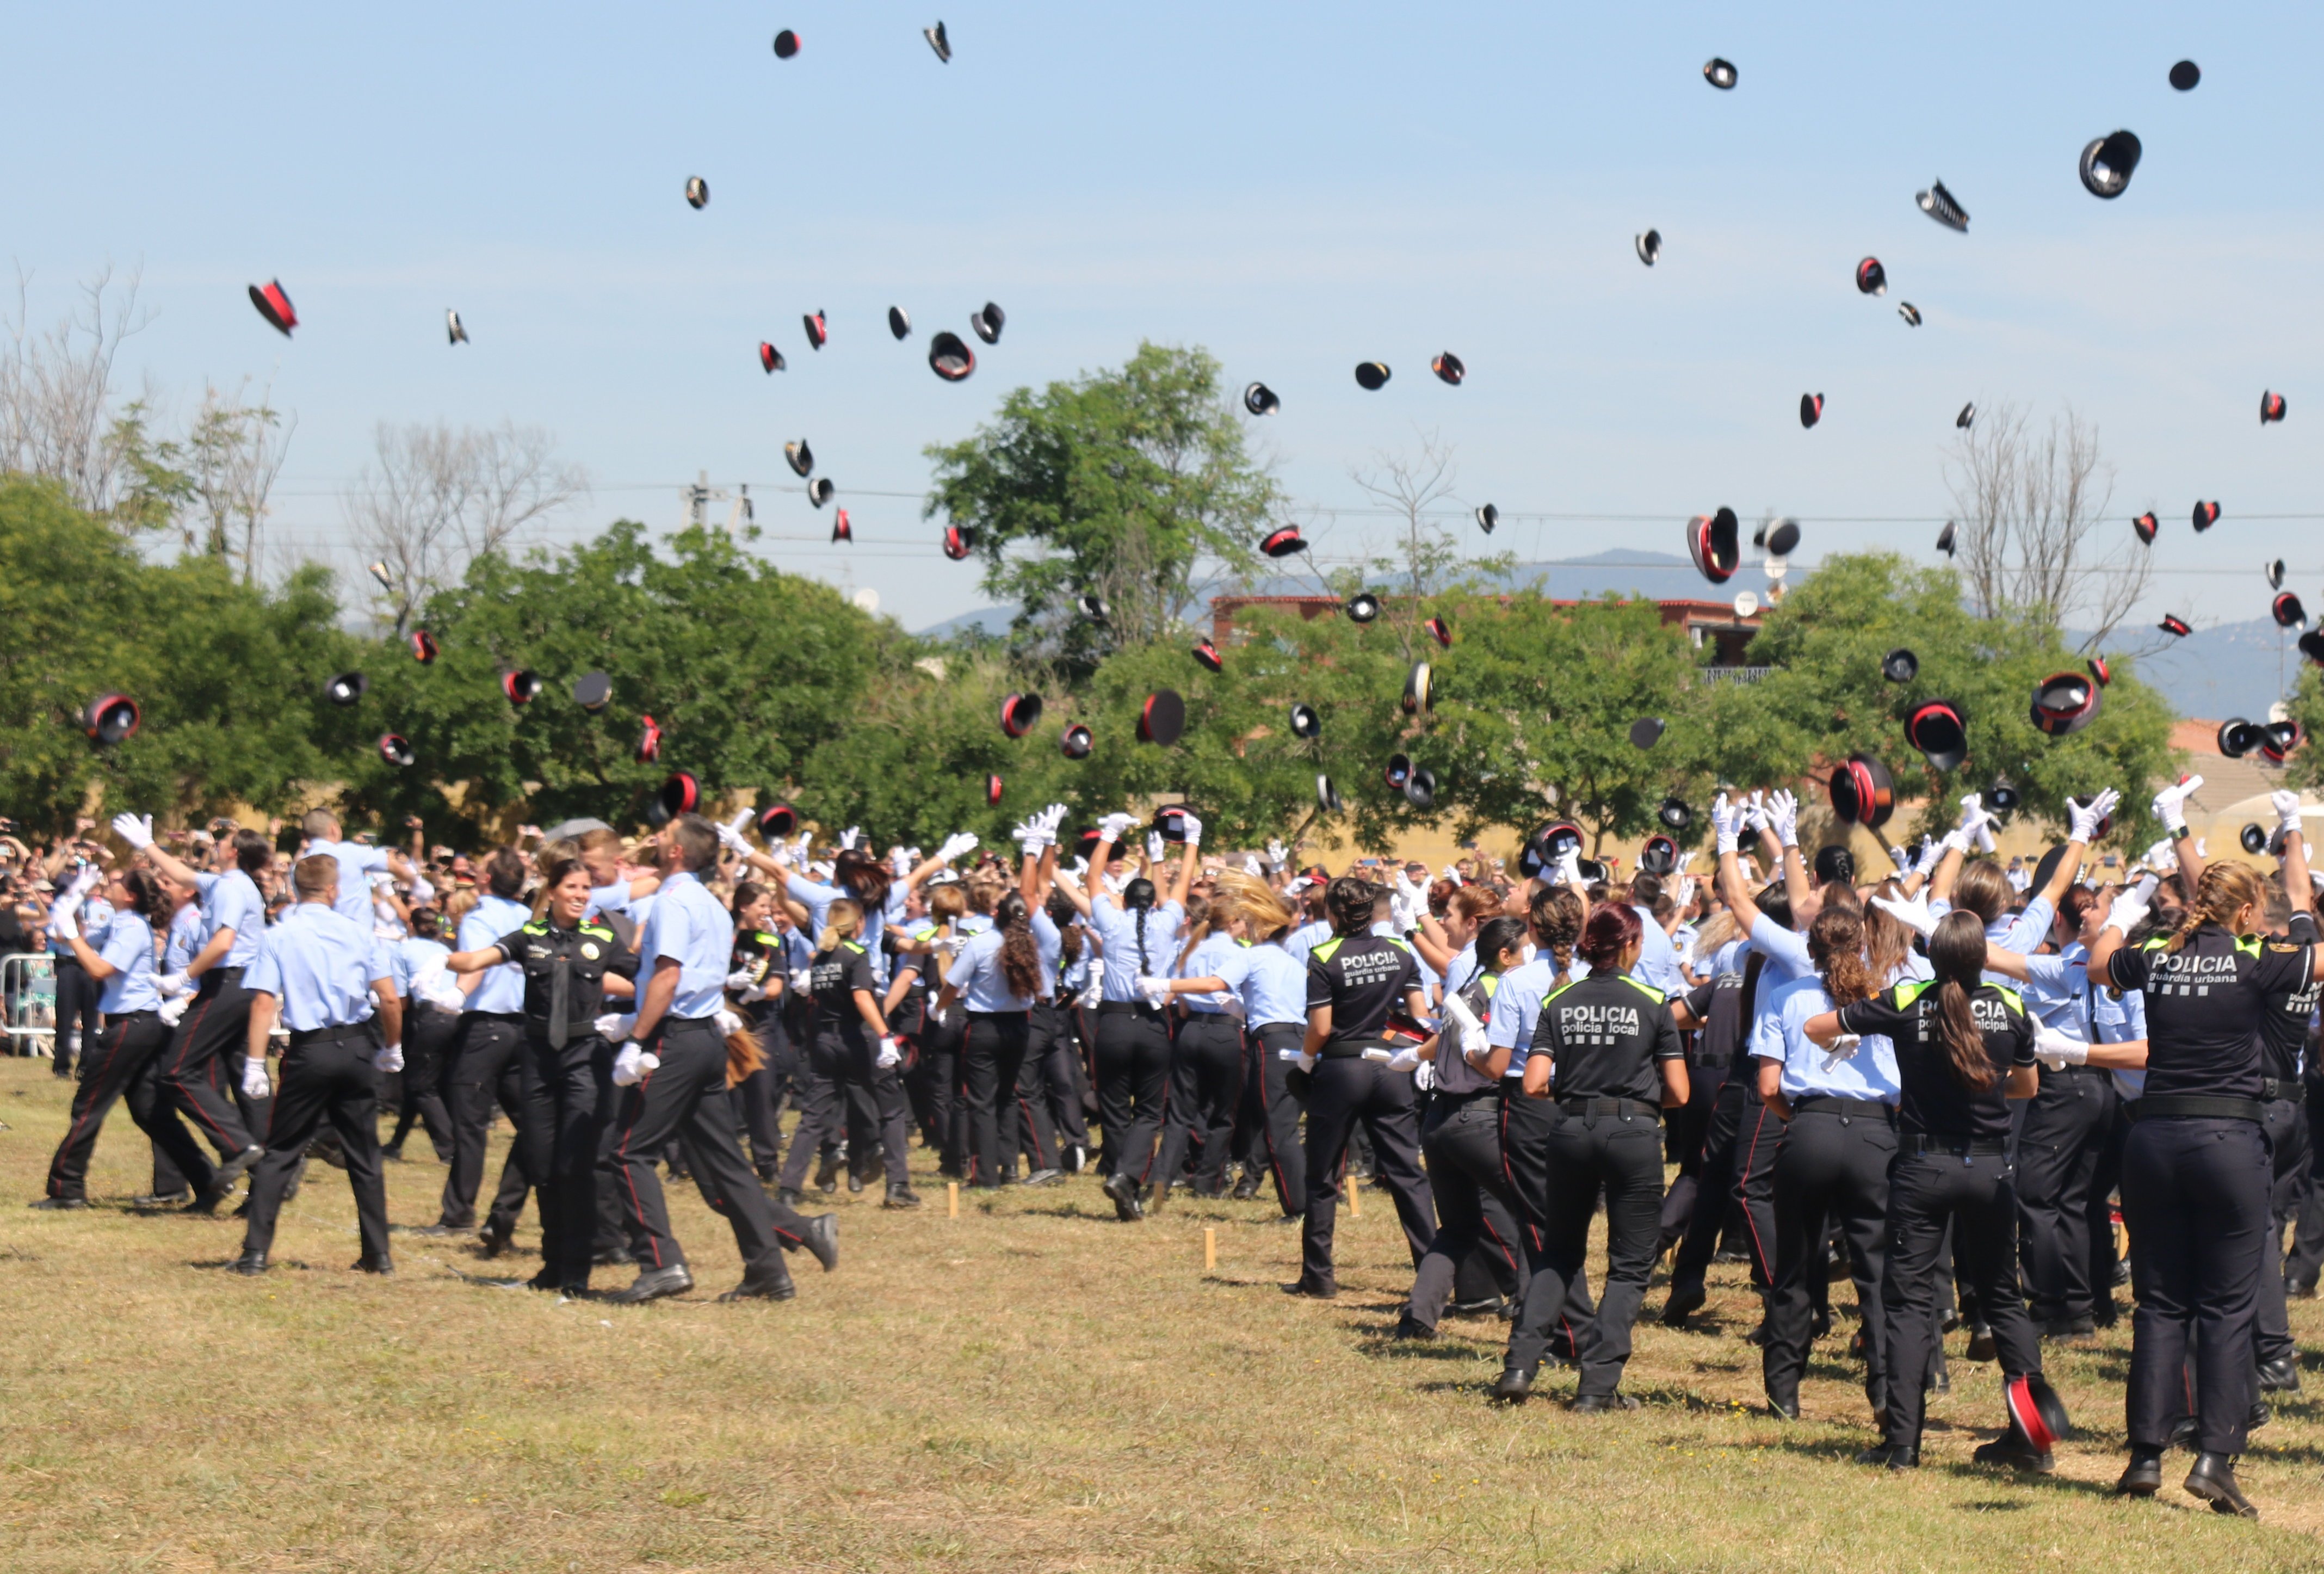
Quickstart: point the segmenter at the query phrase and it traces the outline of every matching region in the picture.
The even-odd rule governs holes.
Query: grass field
[[[1967,1463],[2001,1415],[1995,1375],[1953,1354],[1954,1393],[1933,1404],[1924,1469],[1898,1478],[1847,1463],[1872,1437],[1840,1328],[1819,1349],[1798,1424],[1758,1413],[1757,1353],[1739,1340],[1757,1315],[1737,1269],[1720,1268],[1701,1332],[1643,1324],[1626,1387],[1646,1403],[1635,1413],[1582,1418],[1541,1400],[1517,1412],[1488,1407],[1501,1324],[1451,1321],[1437,1345],[1406,1350],[1387,1341],[1410,1270],[1384,1198],[1341,1223],[1341,1300],[1327,1305],[1286,1299],[1297,1236],[1257,1205],[1176,1202],[1141,1227],[1117,1225],[1091,1179],[945,1211],[943,1186],[915,1153],[926,1210],[895,1215],[841,1190],[841,1271],[803,1273],[792,1303],[712,1304],[740,1273],[730,1234],[691,1190],[672,1188],[673,1212],[702,1288],[695,1297],[634,1309],[564,1301],[478,1282],[537,1268],[530,1215],[514,1259],[485,1264],[466,1244],[399,1236],[399,1276],[383,1282],[347,1271],[358,1250],[345,1177],[318,1166],[284,1217],[271,1276],[246,1282],[221,1271],[240,1245],[235,1221],[129,1213],[147,1179],[145,1143],[118,1109],[100,1146],[88,1213],[29,1213],[67,1107],[43,1061],[0,1060],[0,1303],[10,1329],[0,1459],[0,1569],[131,1570],[1505,1569],[2312,1569],[2324,1563],[2324,1424],[2305,1397],[2280,1406],[2241,1469],[2263,1523],[2218,1519],[2176,1489],[2185,1455],[2153,1503],[2116,1501],[2128,1333],[2053,1356],[2051,1372],[2082,1429],[2051,1480],[2025,1484]],[[423,1161],[389,1168],[392,1217],[429,1223],[443,1171]],[[2319,1302],[2294,1303],[2311,1392],[2324,1391]],[[1218,1230],[1218,1270],[1202,1271],[1204,1227]]]

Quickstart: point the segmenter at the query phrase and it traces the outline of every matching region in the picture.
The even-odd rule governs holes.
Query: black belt
[[[2304,1097],[2304,1090],[2296,1079],[2282,1079],[2263,1078],[2261,1084],[2261,1102],[2267,1103],[2301,1100]]]
[[[507,1022],[521,1025],[527,1021],[522,1012],[505,1013],[464,1010],[459,1014],[471,1019],[493,1022]]]
[[[289,1035],[290,1048],[300,1048],[316,1044],[341,1043],[361,1039],[376,1042],[374,1019],[367,1019],[360,1023],[330,1026],[315,1030],[291,1030]]]
[[[2151,1095],[2132,1102],[2128,1106],[2133,1121],[2171,1117],[2191,1118],[2237,1119],[2264,1123],[2265,1106],[2258,1100],[2213,1096],[2181,1095]]]
[[[1794,1114],[1824,1113],[1849,1116],[1877,1116],[1885,1119],[1894,1119],[1895,1106],[1883,1101],[1833,1096],[1807,1096],[1794,1105]]]
[[[158,1016],[158,1011],[151,1009],[142,1009],[134,1011],[105,1013],[107,1022],[125,1022],[143,1018]]]
[[[2006,1139],[1992,1138],[1965,1138],[1940,1134],[1907,1133],[1901,1135],[1899,1148],[1901,1153],[1918,1155],[1944,1153],[1963,1157],[1977,1155],[2000,1156],[2006,1153]]]
[[[2042,1075],[2045,1078],[2054,1078],[2061,1076],[2083,1075],[2111,1079],[2112,1071],[2106,1067],[2080,1063],[2055,1068],[2045,1066],[2042,1068]]]
[[[1659,1105],[1628,1098],[1557,1098],[1557,1106],[1562,1113],[1588,1117],[1606,1116],[1650,1117],[1659,1121],[1663,1113]]]
[[[1141,1001],[1102,1001],[1098,1008],[1101,1014],[1136,1014],[1157,1017],[1161,1014],[1158,1009],[1148,1005]]]
[[[1384,1039],[1370,1039],[1341,1041],[1328,1044],[1319,1052],[1319,1060],[1360,1059],[1366,1050],[1387,1050],[1391,1048]]]

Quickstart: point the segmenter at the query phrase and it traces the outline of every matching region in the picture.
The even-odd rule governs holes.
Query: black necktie
[[[555,969],[552,976],[549,1013],[548,1040],[553,1049],[562,1050],[568,1042],[569,1034],[567,1023],[570,980],[568,957],[557,957]]]

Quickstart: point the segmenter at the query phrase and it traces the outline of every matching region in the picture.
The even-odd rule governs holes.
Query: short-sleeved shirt
[[[1736,966],[1745,968],[1748,955],[1756,953],[1764,958],[1752,997],[1744,1007],[1755,1031],[1759,1021],[1770,1014],[1773,994],[1781,985],[1814,975],[1815,968],[1804,935],[1785,928],[1763,915],[1754,923],[1750,934],[1735,955]]]
[[[1561,1101],[1577,1098],[1625,1098],[1659,1105],[1663,1089],[1656,1061],[1683,1060],[1683,1049],[1674,1018],[1661,992],[1628,976],[1602,972],[1551,991],[1537,1012],[1531,1051],[1552,1055],[1552,1095]]]
[[[2324,992],[2324,982],[2304,981],[2297,988],[2270,993],[2262,1022],[2262,1075],[2282,1083],[2296,1082],[2300,1076],[2302,1053],[2308,1041],[2310,1025]],[[2319,941],[2318,927],[2311,914],[2302,912],[2292,914],[2288,938],[2292,943],[2312,945]]]
[[[1487,1021],[1488,1044],[1512,1051],[1504,1078],[1520,1078],[1535,1041],[1539,1010],[1545,996],[1560,986],[1552,957],[1545,951],[1534,959],[1503,974],[1491,1000],[1491,1013]]]
[[[1420,971],[1416,959],[1406,942],[1368,933],[1329,940],[1313,949],[1308,962],[1306,1003],[1309,1011],[1329,1006],[1333,1013],[1333,1025],[1323,1052],[1357,1053],[1364,1047],[1384,1047],[1390,1014],[1402,1012],[1407,994],[1420,988]]]
[[[1649,908],[1636,905],[1631,909],[1641,922],[1641,951],[1631,971],[1635,977],[1663,993],[1666,999],[1683,993],[1686,986],[1674,945]]]
[[[812,962],[811,988],[818,1032],[825,1033],[861,1032],[865,1026],[853,995],[857,990],[877,993],[868,949],[856,940],[844,940],[816,955]]]
[[[369,930],[374,922],[372,889],[368,877],[371,871],[387,869],[389,854],[385,848],[352,842],[309,841],[301,856],[330,856],[339,866],[335,910]]]
[[[236,937],[217,967],[245,969],[255,958],[266,927],[265,904],[258,888],[248,874],[237,867],[219,873],[197,875],[196,882],[204,928],[203,941],[205,945],[225,929],[232,928]],[[364,903],[368,906],[368,887],[364,888]],[[362,921],[369,928],[368,914]]]
[[[439,941],[408,935],[393,944],[389,953],[398,994],[409,1005],[414,1003],[416,995],[434,976],[445,972],[445,960],[450,949]]]
[[[747,974],[752,984],[762,991],[761,1000],[735,1004],[734,1009],[755,1021],[779,1007],[782,989],[788,986],[787,946],[783,937],[770,931],[749,928],[736,931],[729,959],[729,974]]]
[[[1331,938],[1333,930],[1329,922],[1318,920],[1308,922],[1294,930],[1284,940],[1285,949],[1304,968],[1315,947]]]
[[[966,1010],[981,1014],[1028,1012],[1033,1003],[1031,997],[1014,994],[1001,965],[1001,955],[1005,937],[1000,930],[989,930],[972,937],[951,965],[946,981],[956,989]]]
[[[650,979],[661,957],[672,958],[679,967],[679,980],[667,1015],[685,1021],[713,1017],[722,1008],[733,935],[733,917],[691,872],[681,871],[665,878],[639,935],[640,978]]]
[[[1147,910],[1124,910],[1107,899],[1092,903],[1091,924],[1103,942],[1102,977],[1102,999],[1114,1002],[1139,1001],[1135,980],[1141,976],[1167,976],[1169,964],[1178,952],[1184,911],[1176,903],[1163,903]]]
[[[181,905],[172,915],[166,932],[161,967],[164,973],[182,973],[204,946],[206,930],[199,902]],[[257,937],[253,935],[254,954]]]
[[[1029,913],[1029,924],[1039,962],[1042,999],[1049,999],[1056,995],[1059,987],[1058,967],[1063,943],[1063,932],[1045,909],[1037,907]]]
[[[1724,1067],[1730,1072],[1748,1070],[1750,1057],[1747,1035],[1743,1032],[1741,976],[1739,972],[1721,972],[1691,990],[1686,996],[1689,1011],[1703,1024],[1697,1033],[1696,1064]]]
[[[2205,922],[2176,953],[2167,949],[2168,937],[2156,936],[2135,949],[2125,944],[2110,957],[2105,982],[2144,993],[2149,1046],[2144,1097],[2194,1096],[2257,1100],[2261,1090],[2260,1037],[2271,996],[2307,988],[2313,969],[2310,945],[2239,938],[2215,923]]]
[[[1840,1055],[1814,1043],[1803,1032],[1807,1021],[1835,1008],[1821,978],[1812,977],[1780,986],[1751,1032],[1752,1059],[1781,1063],[1781,1088],[1785,1097],[1794,1102],[1810,1097],[1825,1097],[1896,1104],[1901,1091],[1895,1052],[1888,1038],[1877,1033],[1864,1033],[1853,1054]]]
[[[636,954],[621,946],[612,928],[585,919],[569,930],[545,918],[530,921],[494,942],[504,957],[521,969],[523,980],[522,1011],[529,1037],[537,1042],[549,1042],[558,974],[566,975],[565,1029],[570,1043],[594,1032],[594,1022],[604,1008],[604,978],[607,974],[634,979],[639,967]]]
[[[149,921],[134,911],[117,911],[104,931],[83,938],[114,970],[104,981],[99,1001],[99,1010],[108,1016],[158,1009],[161,1001],[156,986],[154,936]]]
[[[1217,976],[1233,990],[1243,1004],[1245,1021],[1254,1028],[1275,1023],[1305,1024],[1307,968],[1277,943],[1237,948],[1218,957],[1216,968],[1206,976]]]
[[[373,983],[393,978],[392,967],[369,926],[319,903],[300,903],[263,935],[259,954],[242,979],[244,989],[273,995],[280,1003],[281,1021],[293,1032],[349,1025],[369,1019],[374,1014]]]
[[[1969,993],[1969,1005],[1994,1076],[1984,1090],[1971,1090],[1956,1076],[1939,1008],[1940,985],[1917,979],[1891,986],[1873,998],[1842,1006],[1838,1014],[1843,1032],[1885,1035],[1892,1042],[1902,1088],[1898,1116],[1899,1130],[1956,1141],[2003,1141],[2011,1134],[2005,1083],[2012,1069],[2034,1065],[2033,1022],[2015,991],[1986,982]]]
[[[1177,978],[1223,977],[1222,968],[1231,956],[1245,949],[1244,944],[1223,931],[1213,931],[1191,949],[1171,976]],[[1228,1010],[1231,992],[1219,994],[1181,994],[1176,998],[1192,1013],[1202,1014],[1222,1014]],[[1240,1005],[1237,997],[1232,1004]]]
[[[462,951],[483,950],[495,946],[501,939],[530,921],[530,909],[512,899],[487,893],[461,921],[456,937]],[[519,1014],[523,1008],[524,977],[521,967],[512,961],[485,968],[482,980],[468,995],[466,1011],[508,1015]]]

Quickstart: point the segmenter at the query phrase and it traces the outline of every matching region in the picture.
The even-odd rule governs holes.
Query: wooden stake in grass
[[[1214,1227],[1205,1227],[1204,1233],[1204,1265],[1205,1273],[1214,1273],[1217,1265],[1216,1239],[1216,1231]]]
[[[1351,1171],[1344,1177],[1351,1218],[1361,1218],[1359,1185],[1356,1177]]]
[[[959,1186],[957,1181],[947,1181],[947,1218],[957,1218],[959,1215]]]

